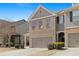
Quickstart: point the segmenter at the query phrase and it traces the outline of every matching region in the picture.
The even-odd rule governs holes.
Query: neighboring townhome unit
[[[79,4],[76,4],[74,5],[70,8],[69,8],[64,11],[65,19],[65,25],[64,23],[65,27],[65,46],[68,47],[79,47]]]
[[[49,42],[55,42],[56,40],[56,14],[48,11],[48,10],[40,5],[39,5],[35,11],[31,16],[29,19],[29,36],[30,34],[29,41],[30,39],[29,43],[30,41],[30,47],[35,48],[46,48]]]

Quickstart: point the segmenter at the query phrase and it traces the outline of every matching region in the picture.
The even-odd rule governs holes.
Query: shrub
[[[53,48],[53,44],[48,44],[48,50],[52,50]]]
[[[64,42],[54,42],[53,44],[56,50],[57,49],[62,49],[63,45],[64,47]]]
[[[24,49],[24,45],[21,45],[21,48]]]
[[[48,48],[49,50],[56,49],[62,49],[63,46],[64,48],[64,42],[51,42],[48,44]]]
[[[15,48],[19,49],[19,46],[15,46]]]

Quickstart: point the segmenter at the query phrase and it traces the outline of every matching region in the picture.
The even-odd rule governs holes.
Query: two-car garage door
[[[79,33],[72,33],[68,34],[68,46],[71,47],[79,47]]]

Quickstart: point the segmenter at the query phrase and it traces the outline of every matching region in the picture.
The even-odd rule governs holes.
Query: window
[[[41,10],[39,13],[39,14],[41,18],[43,14]]]
[[[69,14],[70,22],[75,21],[79,21],[79,10],[74,10],[76,11],[70,11]]]
[[[73,16],[79,16],[79,10],[75,10],[77,11],[73,11]]]
[[[41,17],[41,11],[38,12],[39,17]]]
[[[46,21],[46,28],[50,28],[51,26],[51,22],[50,18],[47,18]]]
[[[72,12],[67,12],[66,17],[65,15],[66,20],[69,20],[69,22],[72,22]]]
[[[39,11],[39,13],[42,13],[42,11]]]
[[[79,10],[75,10],[74,12],[73,10],[73,21],[79,21]]]
[[[41,11],[39,11],[39,17],[41,17],[45,16],[45,13]]]
[[[59,16],[59,24],[63,24],[64,22],[64,16],[62,15],[63,16]]]
[[[16,26],[11,26],[11,28],[14,28]]]
[[[35,15],[36,19],[37,18],[41,17],[42,11],[39,10]]]
[[[41,29],[43,28],[42,21],[42,19],[39,19],[38,22],[38,28]]]
[[[36,22],[34,21],[32,21],[32,30],[36,29],[35,28]]]

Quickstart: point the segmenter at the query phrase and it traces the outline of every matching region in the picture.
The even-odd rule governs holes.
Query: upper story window
[[[75,10],[74,12],[73,10],[73,16],[79,16],[79,10]]]
[[[14,28],[16,26],[11,26],[11,28]]]
[[[76,11],[71,11],[67,14],[70,14],[68,15],[70,20],[70,22],[75,21],[79,21],[79,10],[74,10]]]
[[[32,30],[34,30],[36,26],[36,21],[33,20],[32,23]]]
[[[64,22],[64,15],[60,16],[58,16],[57,19],[57,24],[63,24]]]
[[[51,26],[51,19],[50,18],[46,18],[46,28],[50,28]]]
[[[45,15],[45,13],[44,12],[40,10],[39,13],[39,17],[44,17]]]
[[[42,11],[39,11],[39,15],[38,13],[39,17],[41,17]]]
[[[59,16],[59,24],[63,24],[64,22],[64,16],[62,15],[63,16]]]
[[[79,10],[77,10],[73,11],[73,15],[72,13],[73,17],[73,21],[79,21]]]
[[[39,19],[38,22],[38,28],[41,29],[43,28],[42,19]]]
[[[66,17],[67,21],[68,19],[71,23],[73,20],[72,16],[73,18],[72,13],[73,15],[72,11],[71,11],[67,13]]]

